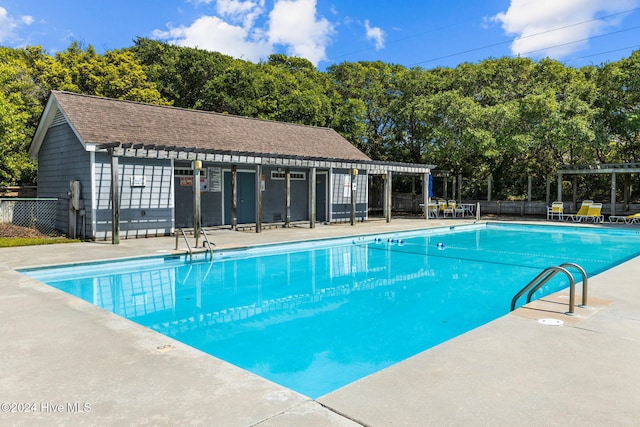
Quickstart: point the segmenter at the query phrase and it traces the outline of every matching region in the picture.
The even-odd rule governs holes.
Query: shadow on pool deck
[[[161,254],[174,248],[175,238],[163,238],[124,240],[118,246],[100,242],[0,249],[0,335],[2,345],[0,391],[2,425],[191,425],[258,426],[395,425],[435,426],[450,425],[540,426],[559,425],[640,425],[640,364],[636,363],[640,349],[640,257],[589,279],[589,308],[576,310],[578,316],[563,316],[562,293],[503,317],[327,395],[315,401],[38,282],[13,270],[22,267]],[[392,231],[455,224],[452,220],[434,221],[395,219],[390,223],[375,221],[350,225],[319,226],[313,230],[304,228],[274,229],[259,233],[221,230],[211,233],[219,248]],[[556,318],[564,320],[563,326],[550,326],[553,322],[539,323],[540,318]]]

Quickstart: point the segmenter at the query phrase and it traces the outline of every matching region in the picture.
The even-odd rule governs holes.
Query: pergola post
[[[562,184],[563,174],[560,172],[558,172],[557,181],[557,201],[562,201]]]
[[[386,176],[384,188],[384,213],[386,222],[390,222],[391,218],[392,202],[392,173],[389,169]]]
[[[200,177],[200,171],[202,167],[202,160],[194,160],[192,165],[193,169],[193,178],[192,182],[193,196],[193,219],[195,243],[195,247],[198,247],[198,242],[200,234],[201,220],[201,200]]]
[[[457,177],[454,175],[452,178],[452,192],[451,199],[456,200],[458,199],[457,192]]]
[[[284,227],[286,228],[290,227],[291,207],[291,175],[290,168],[286,168],[285,171],[285,222]]]
[[[311,167],[309,175],[309,216],[310,228],[315,228],[316,218],[316,190],[316,183],[317,167]]]
[[[623,200],[624,206],[624,211],[628,211],[629,207],[630,191],[630,174],[625,174],[624,177],[624,191],[623,195],[624,201]]]
[[[492,193],[492,175],[489,175],[487,181],[487,201],[491,201]]]
[[[546,194],[545,201],[548,207],[550,204],[550,197],[551,177],[550,175],[546,175]]]
[[[610,215],[616,215],[616,173],[614,172],[610,175],[612,176],[611,183],[611,211]]]
[[[357,189],[356,180],[358,173],[358,168],[350,168],[351,182],[351,225],[355,225],[356,221],[356,211],[357,205],[356,207]]]
[[[112,244],[120,244],[120,225],[119,220],[120,216],[119,193],[119,163],[118,158],[114,153],[114,149],[109,147],[108,151],[111,158],[111,179],[112,211]]]
[[[256,216],[255,220],[256,226],[256,233],[261,233],[262,229],[262,165],[258,163],[255,167],[255,183],[256,195],[255,193]]]
[[[430,199],[428,186],[430,173],[424,173],[422,180],[422,189],[423,201],[422,199],[423,207],[423,213],[426,221],[429,219],[429,207]]]
[[[231,168],[231,226],[233,230],[237,230],[237,165],[232,165]]]
[[[448,176],[445,175],[445,176],[443,180],[443,197],[446,199],[448,199]]]
[[[528,175],[527,192],[527,201],[530,202],[532,201],[532,176],[530,175]]]

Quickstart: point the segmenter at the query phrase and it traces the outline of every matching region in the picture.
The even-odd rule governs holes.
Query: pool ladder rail
[[[178,250],[179,244],[179,235],[182,235],[186,244],[190,259],[191,260],[196,249],[198,244],[198,236],[196,236],[196,247],[192,248],[189,242],[185,229],[179,228],[175,232],[176,238],[175,250]],[[201,228],[200,233],[203,237],[203,248],[206,248],[211,257],[211,260],[213,260],[213,247],[216,244],[209,240],[208,236],[205,230]],[[193,229],[189,229],[188,231],[193,231]]]
[[[576,263],[564,263],[558,266],[552,266],[545,269],[514,296],[511,303],[511,311],[515,310],[515,306],[518,300],[525,292],[530,291],[527,295],[527,303],[531,302],[531,298],[535,292],[550,280],[558,273],[563,273],[568,277],[570,282],[569,305],[569,311],[564,314],[574,315],[575,299],[575,280],[567,268],[572,268],[576,269],[581,273],[582,279],[582,302],[581,307],[587,307],[588,280],[587,275],[584,269]]]

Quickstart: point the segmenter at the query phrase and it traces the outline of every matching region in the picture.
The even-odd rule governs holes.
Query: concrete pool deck
[[[589,308],[577,309],[577,317],[560,314],[567,308],[551,311],[565,295],[555,295],[546,305],[521,309],[315,400],[308,398],[20,274],[15,268],[161,254],[174,248],[175,237],[122,240],[119,246],[104,241],[31,247],[0,248],[0,335],[2,347],[0,387],[1,425],[126,425],[331,426],[429,426],[484,425],[501,426],[601,425],[640,426],[640,256],[589,279]],[[415,229],[471,221],[394,219],[389,223],[382,221],[306,228],[272,229],[262,233],[219,230],[209,234],[219,248]],[[565,319],[563,326],[550,326],[537,321],[540,317]]]

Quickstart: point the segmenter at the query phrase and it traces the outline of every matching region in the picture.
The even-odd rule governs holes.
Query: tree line
[[[35,182],[35,165],[27,158],[27,150],[50,90],[59,90],[310,125],[331,127],[375,160],[436,164],[438,169],[464,176],[466,197],[481,197],[487,179],[492,176],[496,198],[525,198],[527,176],[544,183],[564,164],[639,162],[640,147],[640,50],[619,61],[576,69],[551,59],[490,58],[477,63],[463,63],[454,68],[411,68],[380,62],[343,62],[319,71],[307,60],[275,53],[259,64],[196,48],[181,47],[141,37],[128,48],[99,53],[74,41],[67,49],[50,56],[41,47],[0,48],[0,186]]]

